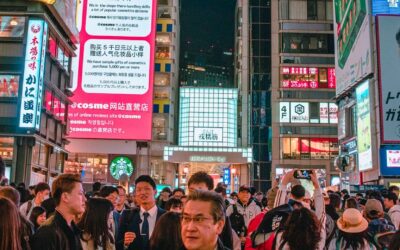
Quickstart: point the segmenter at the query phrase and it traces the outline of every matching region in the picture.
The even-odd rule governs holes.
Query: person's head
[[[213,250],[216,246],[219,234],[222,232],[225,222],[224,202],[222,197],[214,192],[206,191],[195,191],[191,192],[185,205],[183,210],[182,223],[182,231],[181,233],[184,246],[187,250],[202,249]]]
[[[355,249],[359,249],[360,246],[364,246],[364,240],[368,231],[368,222],[357,209],[350,208],[345,210],[341,217],[337,221],[337,226],[339,230],[339,238],[340,240],[344,239],[346,245],[345,245],[344,249],[348,249],[350,248]]]
[[[397,196],[397,198],[398,196],[399,198],[400,190],[399,186],[393,185],[391,186],[390,186],[388,191],[396,194]]]
[[[95,182],[92,184],[92,188],[93,192],[100,191],[101,187],[101,183],[99,182]]]
[[[103,186],[100,191],[99,193],[100,197],[104,198],[108,200],[113,204],[114,208],[116,208],[118,204],[119,200],[119,192],[117,188],[112,186]]]
[[[35,228],[37,228],[42,225],[45,220],[47,219],[46,212],[45,208],[41,207],[42,206],[38,206],[33,208],[29,218],[30,222],[34,225]]]
[[[22,250],[20,242],[21,237],[20,234],[20,221],[19,212],[17,208],[13,202],[7,198],[3,197],[0,197],[0,249],[5,249]]]
[[[364,198],[363,194],[361,193],[357,193],[355,196],[356,200],[358,201],[363,198]]]
[[[382,218],[384,215],[384,211],[381,202],[375,199],[368,199],[365,205],[364,212],[364,216],[368,221],[373,220],[378,218]]]
[[[118,209],[122,209],[124,207],[126,199],[127,199],[126,194],[125,188],[121,186],[117,186],[118,191],[119,199],[117,206]]]
[[[349,193],[347,189],[344,189],[340,191],[342,197],[346,196],[344,195],[349,195]]]
[[[168,200],[170,197],[172,193],[170,188],[168,187],[164,187],[166,188],[163,188],[160,194],[160,197],[159,198],[163,201],[168,201]]]
[[[181,213],[183,208],[183,203],[180,199],[172,197],[166,202],[165,207],[165,209],[168,211],[179,213]]]
[[[188,187],[190,192],[194,190],[213,190],[214,188],[214,182],[211,176],[205,172],[204,171],[200,171],[193,174],[190,178],[188,182]]]
[[[54,200],[55,204],[58,209],[62,209],[64,213],[67,213],[74,216],[83,213],[85,209],[85,203],[86,199],[82,185],[79,175],[69,174],[62,174],[55,179],[52,184],[52,196]]]
[[[297,201],[302,201],[305,196],[306,192],[305,188],[301,185],[296,185],[292,187],[290,194],[291,198]]]
[[[346,200],[345,207],[346,209],[351,208],[359,209],[358,208],[358,203],[356,199],[354,198],[350,198]]]
[[[248,204],[251,197],[251,191],[249,187],[244,185],[243,185],[239,187],[238,198],[241,203],[245,205]]]
[[[185,193],[185,191],[181,188],[177,188],[172,192],[172,196],[175,198],[180,199]]]
[[[226,189],[221,185],[217,187],[216,187],[214,191],[219,194],[224,198],[226,197]]]
[[[6,186],[4,187],[0,187],[0,197],[4,197],[10,199],[18,208],[20,204],[20,196],[19,192],[15,189],[11,187]]]
[[[341,197],[336,193],[333,193],[329,194],[330,205],[336,209],[339,209],[341,204]]]
[[[398,198],[398,197],[395,193],[391,192],[388,193],[384,195],[383,194],[384,200],[384,205],[385,209],[389,209],[393,207],[393,206],[397,204]]]
[[[230,197],[232,200],[237,201],[238,199],[238,194],[236,192],[232,192],[230,195]]]
[[[293,210],[293,211],[287,220],[285,224],[285,229],[282,235],[282,239],[288,243],[290,249],[296,249],[300,241],[303,249],[316,249],[319,241],[321,240],[320,232],[321,224],[318,219],[314,212],[309,209],[305,208],[301,208]]]
[[[255,199],[260,202],[261,202],[264,196],[262,192],[257,192],[255,195]]]
[[[84,234],[82,237],[83,241],[93,240],[94,244],[94,249],[98,249],[100,246],[104,249],[106,249],[106,245],[107,239],[113,239],[109,231],[109,226],[108,222],[110,215],[113,210],[113,206],[112,202],[107,199],[101,198],[92,198],[87,201],[87,207],[78,225],[80,227]],[[84,236],[88,236],[87,238]]]
[[[29,194],[34,196],[35,192],[35,187],[37,186],[34,185],[32,185],[28,187]]]
[[[50,192],[50,188],[48,184],[43,182],[39,182],[35,187],[35,199],[38,203],[42,203],[45,200],[49,198]]]
[[[55,200],[53,198],[49,198],[49,199],[43,201],[41,205],[46,211],[46,215],[48,219],[55,211],[56,206],[55,204]]]
[[[156,185],[154,181],[150,176],[146,175],[140,175],[135,181],[135,196],[139,204],[143,207],[147,207],[152,208],[155,204],[155,196],[157,192],[156,187]]]
[[[157,221],[153,232],[150,241],[150,249],[159,250],[159,249],[168,250],[175,250],[183,248],[183,244],[181,234],[181,222],[180,218],[181,218],[179,214],[174,212],[167,212],[160,217]]]

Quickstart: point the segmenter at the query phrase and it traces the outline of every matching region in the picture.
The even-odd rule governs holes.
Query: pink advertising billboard
[[[72,64],[75,69],[74,84],[72,90],[75,95],[71,98],[73,102],[69,107],[69,115],[70,125],[69,138],[111,139],[151,140],[152,107],[153,91],[154,65],[156,6],[156,0],[84,0],[78,7],[78,15],[83,18],[77,22],[80,30],[80,42],[77,60]]]

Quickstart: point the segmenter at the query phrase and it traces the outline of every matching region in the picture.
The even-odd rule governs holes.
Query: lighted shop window
[[[22,37],[24,34],[25,21],[25,17],[9,16],[0,16],[0,37],[8,37],[13,38]]]
[[[0,97],[16,97],[18,96],[19,82],[19,76],[13,75],[0,75]]]

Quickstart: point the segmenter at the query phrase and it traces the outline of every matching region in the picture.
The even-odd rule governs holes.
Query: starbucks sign
[[[113,178],[117,180],[119,180],[121,176],[121,175],[125,174],[129,177],[131,176],[134,170],[134,167],[132,162],[128,157],[120,156],[121,157],[117,157],[112,160],[110,166],[110,173]]]

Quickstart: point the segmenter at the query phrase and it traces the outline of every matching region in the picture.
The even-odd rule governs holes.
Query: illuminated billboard
[[[188,88],[180,88],[179,135],[179,146],[195,146],[232,147],[237,147],[237,111],[238,89],[216,88]]]
[[[83,6],[78,5],[78,13],[82,13],[82,20],[77,21],[80,31],[80,38],[79,55],[73,63],[76,74],[73,87],[74,95],[71,99],[73,103],[69,108],[70,130],[69,137],[74,138],[113,139],[151,140],[152,107],[154,70],[155,24],[157,7],[156,0],[139,0],[132,4],[128,1],[110,0],[88,0],[83,2]]]
[[[335,32],[335,48],[336,90],[337,95],[341,94],[361,80],[366,76],[373,72],[372,55],[372,38],[370,28],[370,20],[368,2],[365,0],[334,0],[335,18],[334,28]]]
[[[356,91],[356,95],[357,105],[356,103],[357,111],[357,135],[358,157],[358,162],[359,170],[362,171],[370,169],[373,167],[372,160],[371,132],[370,102],[369,89],[369,82],[365,81],[357,87]]]
[[[47,32],[48,27],[46,22],[44,20],[36,19],[30,19],[28,25],[27,41],[26,43],[25,52],[24,71],[20,102],[19,123],[19,127],[25,129],[34,129],[39,130],[41,118],[41,113],[43,93],[44,69],[47,40]]]
[[[280,102],[279,109],[280,107],[279,113],[280,117],[279,122],[282,123],[323,123],[338,124],[338,106],[334,103],[324,103],[294,102]]]
[[[327,68],[305,67],[281,67],[281,88],[304,88],[311,89],[324,88],[328,88],[332,89],[336,88],[335,69],[333,68]]]
[[[377,16],[377,41],[378,59],[380,63],[378,67],[379,71],[379,80],[381,119],[381,136],[383,144],[390,143],[400,143],[400,104],[400,85],[399,81],[400,57],[400,16]]]
[[[382,145],[380,149],[380,156],[381,174],[384,176],[399,176],[400,174],[400,146],[398,145]]]
[[[372,14],[374,15],[381,14],[385,14],[400,15],[400,1],[398,0],[372,0]]]

